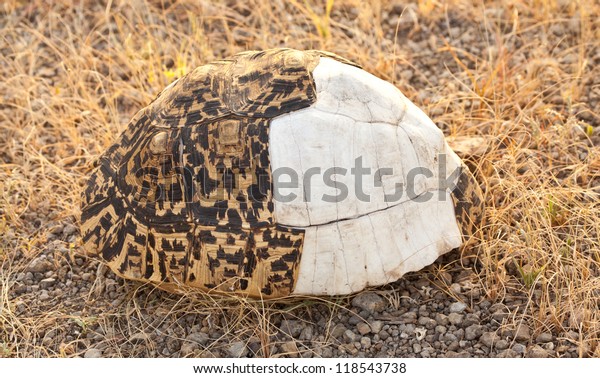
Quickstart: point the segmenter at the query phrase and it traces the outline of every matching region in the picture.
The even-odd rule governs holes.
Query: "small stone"
[[[549,342],[544,344],[543,343],[543,347],[547,350],[554,350],[555,346],[553,342]]]
[[[324,358],[332,358],[333,356],[333,352],[331,348],[330,347],[326,347],[322,349],[321,357]]]
[[[339,338],[343,336],[346,330],[345,326],[343,324],[337,323],[339,324],[335,324],[330,330],[331,334],[334,338]]]
[[[307,326],[305,327],[304,327],[300,334],[299,338],[302,340],[306,340],[308,341],[312,340],[313,336],[313,330],[311,326]]]
[[[428,329],[432,329],[434,328],[436,324],[435,320],[425,316],[423,316],[418,319],[418,324],[424,326]]]
[[[532,358],[547,358],[548,354],[546,350],[545,350],[541,347],[537,345],[534,345],[527,353],[527,357]]]
[[[448,358],[467,358],[472,356],[467,352],[465,351],[458,352],[450,350],[451,351],[446,352],[445,357]]]
[[[497,350],[503,350],[508,348],[510,344],[507,340],[501,339],[496,342],[495,346]]]
[[[552,341],[553,339],[553,335],[550,333],[541,333],[541,334],[537,336],[536,341],[538,343],[547,343]]]
[[[462,289],[461,288],[460,284],[456,283],[454,283],[450,285],[450,291],[455,294],[460,294]]]
[[[452,312],[448,317],[449,322],[454,325],[459,325],[463,322],[464,316],[461,314],[456,313]]]
[[[354,342],[356,338],[356,334],[352,331],[350,330],[346,330],[344,333],[344,340],[348,343]]]
[[[363,337],[360,339],[360,343],[363,349],[369,349],[371,346],[371,339],[367,337]]]
[[[445,334],[447,330],[447,328],[445,326],[439,325],[434,328],[436,329],[434,329],[437,334]]]
[[[479,339],[479,343],[480,342],[484,345],[491,348],[494,343],[499,339],[495,332],[484,332]]]
[[[410,311],[411,312],[407,312],[401,315],[400,319],[403,324],[412,324],[416,323],[418,316],[416,312]]]
[[[87,350],[84,355],[84,358],[101,358],[102,356],[102,351],[98,349],[92,348],[91,348]]]
[[[230,357],[236,358],[240,358],[245,356],[248,352],[248,350],[246,346],[246,342],[239,341],[231,344],[227,350],[228,353]]]
[[[362,321],[362,319],[361,317],[356,315],[353,315],[349,318],[348,323],[351,325],[356,325]]]
[[[41,301],[45,301],[50,299],[50,298],[49,294],[47,290],[42,290],[39,296],[39,298]]]
[[[452,303],[449,307],[449,311],[452,313],[460,313],[464,311],[466,309],[467,305],[463,302],[454,302],[456,303]]]
[[[521,354],[525,353],[526,349],[525,345],[518,343],[515,343],[511,349],[515,352],[519,354]]]
[[[496,357],[501,358],[513,358],[518,357],[518,354],[512,350],[510,349],[506,349],[508,350],[504,350],[496,355]]]
[[[515,340],[521,342],[529,341],[531,338],[530,331],[528,326],[524,324],[521,324],[517,329],[515,333]]]
[[[378,334],[381,330],[383,326],[383,322],[379,320],[375,320],[375,321],[370,322],[370,326],[371,330],[374,334]]]
[[[54,284],[56,280],[53,278],[45,278],[40,281],[40,288],[45,289],[49,288],[50,286],[54,285]]]
[[[390,337],[390,334],[385,330],[383,330],[378,333],[378,334],[381,340],[385,341],[386,340]]]
[[[362,322],[358,324],[357,324],[356,328],[361,335],[365,335],[371,332],[371,327],[366,323]]]
[[[468,326],[465,330],[465,339],[468,340],[474,340],[478,338],[482,335],[483,331],[482,330],[483,327],[480,325],[470,325],[472,326]]]
[[[285,333],[291,336],[292,337],[297,338],[300,334],[304,327],[304,325],[301,321],[284,319],[281,323],[280,329]]]
[[[498,310],[492,314],[492,319],[500,323],[502,322],[504,318],[508,316],[508,313],[507,313],[502,310]]]
[[[77,227],[72,224],[67,224],[62,231],[64,236],[69,236],[76,233],[77,231]]]
[[[27,267],[25,271],[27,272],[36,273],[43,273],[47,271],[52,269],[53,265],[46,259],[41,257],[37,257],[31,261],[28,267]]]
[[[414,353],[418,354],[419,353],[422,351],[422,346],[419,344],[416,343],[412,345],[412,346]]]
[[[288,356],[291,357],[298,357],[298,355],[299,351],[295,341],[291,340],[284,343],[281,346],[282,351]]]
[[[360,294],[353,298],[352,303],[353,306],[367,311],[370,313],[374,313],[383,311],[386,308],[387,304],[386,300],[377,294],[372,292],[365,292]]]
[[[449,332],[444,335],[444,341],[454,342],[458,342],[458,337],[454,334]]]
[[[467,327],[473,325],[479,325],[481,324],[481,320],[480,320],[478,315],[473,313],[468,313],[470,314],[467,314],[462,324],[463,327]]]
[[[449,324],[449,320],[447,315],[441,313],[437,313],[435,317],[435,320],[439,326],[440,325],[445,326]]]
[[[182,345],[180,351],[180,357],[184,357],[193,354],[196,349],[198,349],[198,344],[193,342],[185,341]]]

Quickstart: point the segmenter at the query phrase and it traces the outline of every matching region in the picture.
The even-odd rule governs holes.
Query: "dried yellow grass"
[[[137,334],[146,351],[157,347],[142,336],[151,328],[130,329],[129,317],[142,318],[149,309],[163,312],[165,321],[175,324],[178,317],[222,313],[224,320],[223,335],[258,338],[265,356],[271,356],[270,336],[276,331],[272,321],[295,306],[308,313],[315,302],[331,307],[332,318],[348,298],[288,300],[281,303],[203,296],[152,295],[140,296],[132,291],[117,308],[107,306],[102,315],[73,314],[69,303],[39,309],[25,297],[10,298],[16,275],[49,245],[48,234],[56,224],[73,223],[79,211],[79,193],[90,170],[90,163],[113,142],[135,111],[149,103],[164,86],[200,64],[247,49],[263,49],[281,46],[330,50],[361,64],[366,70],[395,83],[439,124],[448,136],[480,136],[490,141],[486,153],[470,161],[486,193],[487,221],[476,237],[476,246],[462,251],[464,256],[478,259],[478,278],[488,299],[495,303],[515,294],[527,297],[524,319],[536,333],[549,331],[560,336],[575,330],[580,356],[600,356],[600,198],[600,144],[598,140],[600,56],[600,3],[583,1],[515,0],[486,2],[421,0],[403,7],[401,17],[392,15],[393,3],[350,0],[317,2],[293,1],[260,2],[159,1],[57,2],[8,0],[0,6],[0,356],[68,356],[81,354],[77,339],[56,345],[44,342],[44,335],[63,332],[65,326],[74,324],[83,329],[100,324],[107,332],[106,343],[119,355],[122,334]],[[61,241],[64,262],[72,264],[82,252],[76,241]],[[472,25],[470,41],[452,30],[456,18]],[[98,279],[89,292],[75,294],[73,299],[94,303],[94,290],[103,283]],[[421,39],[428,36],[422,51],[409,48],[409,42]],[[25,306],[28,310],[16,315],[17,306]],[[435,34],[440,30],[449,31],[448,35]]]

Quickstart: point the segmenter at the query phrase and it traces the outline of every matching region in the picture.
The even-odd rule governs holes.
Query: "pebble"
[[[450,291],[455,294],[461,294],[462,289],[459,283],[454,283],[450,285]]]
[[[422,351],[422,346],[420,344],[416,343],[415,344],[414,343],[412,347],[414,352],[414,353],[418,354],[419,353]]]
[[[377,313],[383,311],[387,305],[387,301],[383,298],[377,294],[373,292],[365,292],[360,294],[353,298],[352,303],[353,306],[367,311],[370,313]]]
[[[47,290],[42,290],[39,296],[39,298],[41,301],[45,301],[50,299],[50,298],[49,294]]]
[[[451,350],[447,351],[444,356],[447,358],[467,358],[472,356],[467,352],[465,351],[458,352]]]
[[[102,351],[98,349],[92,348],[91,348],[87,350],[84,355],[84,358],[101,358],[102,356]]]
[[[491,348],[494,343],[499,339],[495,332],[484,332],[479,339],[480,342],[484,345]]]
[[[515,352],[511,349],[507,349],[497,354],[498,359],[499,358],[513,358],[518,357],[518,353]]]
[[[295,338],[298,337],[304,328],[304,323],[300,321],[296,320],[292,320],[284,319],[281,323],[280,328],[283,332]]]
[[[335,338],[340,338],[345,333],[346,329],[346,328],[343,324],[339,323],[337,323],[330,329],[331,335]]]
[[[299,351],[297,345],[295,341],[291,340],[291,341],[284,342],[281,346],[282,351],[288,356],[293,358],[298,357]]]
[[[495,346],[497,350],[503,350],[508,348],[510,344],[507,340],[501,339],[496,342]]]
[[[232,343],[228,348],[227,351],[230,357],[236,358],[240,358],[245,356],[248,352],[248,350],[245,342],[240,341]]]
[[[300,334],[299,339],[309,341],[313,339],[313,330],[311,325],[304,327]]]
[[[360,345],[361,343],[362,348],[367,349],[368,349],[371,347],[371,343],[372,343],[370,338],[366,337],[362,337],[360,340]]]
[[[185,341],[184,341],[181,347],[180,352],[180,357],[183,357],[188,356],[194,353],[194,351],[198,349],[198,344],[193,342]]]
[[[362,322],[358,324],[357,324],[356,328],[361,335],[365,335],[371,332],[371,327],[366,323]]]
[[[40,281],[40,286],[42,289],[46,289],[53,285],[55,285],[54,284],[56,280],[53,278],[46,278]]]
[[[536,338],[536,342],[539,343],[548,343],[552,341],[553,339],[553,337],[551,333],[540,333]]]
[[[480,325],[470,325],[472,326],[468,326],[465,330],[465,339],[468,340],[474,340],[479,338],[483,333],[483,327]]]
[[[370,326],[372,333],[377,334],[382,330],[383,326],[383,322],[379,320],[375,320],[375,321],[370,322]]]
[[[517,329],[514,337],[516,341],[522,342],[526,342],[530,340],[531,338],[530,331],[528,326],[524,324],[521,324]]]
[[[344,333],[344,339],[347,343],[354,342],[356,338],[356,334],[352,331],[350,330],[346,330]]]
[[[437,313],[435,317],[435,322],[436,320],[437,324],[444,326],[448,325],[450,322],[447,315],[441,313]]]
[[[534,345],[527,353],[527,357],[532,358],[544,358],[548,357],[548,352],[544,349],[538,345]]]
[[[378,333],[380,339],[384,341],[387,340],[390,336],[390,335],[387,331],[383,330]]]
[[[525,353],[526,349],[525,345],[518,343],[515,343],[511,349],[515,352],[519,354],[521,354]]]
[[[418,324],[424,326],[428,329],[433,329],[436,325],[437,323],[432,319],[428,317],[424,316],[423,316],[418,319]]]
[[[449,322],[454,325],[458,326],[459,325],[463,322],[464,316],[464,315],[456,313],[451,313],[448,317]]]
[[[449,311],[452,313],[459,313],[463,312],[466,308],[467,306],[465,303],[461,302],[454,302],[456,303],[452,303],[449,307]]]
[[[405,313],[400,317],[400,321],[404,324],[412,324],[416,323],[418,316],[416,312],[411,311]]]
[[[41,257],[41,256],[32,260],[28,266],[25,271],[27,272],[36,273],[43,273],[47,271],[52,269],[53,265],[46,259]]]
[[[68,236],[69,236],[76,233],[77,232],[77,228],[75,225],[71,224],[67,224],[63,229],[62,231],[63,235]]]

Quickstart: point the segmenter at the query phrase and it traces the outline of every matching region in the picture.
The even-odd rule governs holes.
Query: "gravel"
[[[372,292],[365,292],[356,296],[352,301],[353,306],[366,311],[370,313],[375,313],[383,311],[387,305],[387,301],[377,294]]]
[[[90,358],[109,357],[254,357],[277,356],[328,357],[440,357],[457,358],[474,357],[531,358],[592,356],[597,347],[584,341],[578,330],[588,316],[583,312],[574,312],[568,323],[554,328],[546,328],[531,320],[531,300],[517,279],[512,279],[502,293],[488,293],[480,280],[481,263],[475,258],[456,251],[440,257],[436,263],[420,272],[408,274],[397,282],[349,297],[291,300],[282,303],[224,300],[218,305],[199,296],[170,294],[146,285],[120,279],[93,259],[83,256],[77,244],[79,236],[76,220],[52,209],[52,204],[38,203],[36,209],[24,210],[19,220],[29,227],[27,237],[38,238],[32,250],[20,251],[13,245],[0,245],[0,251],[15,250],[14,262],[21,267],[7,277],[10,310],[17,321],[13,324],[34,324],[36,339],[18,349],[23,356],[62,355]],[[397,27],[403,58],[412,63],[402,67],[401,84],[418,103],[429,105],[436,103],[436,92],[456,79],[449,74],[455,57],[438,55],[447,39],[451,46],[465,47],[469,56],[477,57],[498,53],[487,39],[478,42],[480,27],[450,10],[443,20],[414,28],[418,11],[409,3],[386,10],[383,19],[388,21],[384,31],[393,39]],[[7,345],[18,342],[20,330],[6,322],[0,334]],[[591,124],[598,125],[597,111],[577,110],[573,117],[580,116]],[[554,35],[561,40],[569,33],[569,24],[556,23],[550,26]],[[444,115],[444,108],[430,106],[427,111],[435,117]],[[564,55],[561,63],[577,62],[578,55]],[[1,243],[16,239],[8,228]],[[235,28],[234,38],[251,38]],[[473,101],[460,106],[480,106]],[[490,19],[501,20],[500,16],[489,14]],[[50,147],[55,141],[49,140],[43,143]],[[351,26],[352,20],[339,19]],[[46,107],[40,98],[39,109]]]
[[[84,358],[101,358],[102,356],[102,351],[98,349],[92,348],[91,348],[87,350],[84,355]]]
[[[467,305],[465,303],[461,302],[454,302],[456,303],[452,303],[449,307],[449,311],[452,313],[462,313],[467,307]]]
[[[240,358],[240,357],[244,357],[248,352],[248,350],[245,342],[242,341],[232,342],[228,349],[227,349],[229,357]]]

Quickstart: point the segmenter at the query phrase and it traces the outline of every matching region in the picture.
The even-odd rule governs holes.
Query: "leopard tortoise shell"
[[[442,133],[428,117],[391,84],[373,76],[347,60],[328,52],[277,49],[246,52],[199,67],[164,89],[151,104],[137,113],[114,145],[101,156],[82,196],[81,230],[84,247],[89,254],[98,255],[120,277],[150,282],[171,291],[186,286],[217,292],[271,298],[295,294],[316,295],[346,294],[397,280],[407,272],[416,271],[430,264],[440,255],[460,246],[478,225],[482,211],[481,192],[471,173],[445,141]]]

